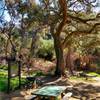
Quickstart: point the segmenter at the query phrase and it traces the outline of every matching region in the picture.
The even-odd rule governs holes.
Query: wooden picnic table
[[[31,93],[34,95],[37,95],[38,100],[41,100],[41,97],[47,97],[51,99],[49,100],[56,100],[54,99],[60,97],[60,100],[61,100],[62,92],[63,94],[66,88],[66,86],[45,86]]]

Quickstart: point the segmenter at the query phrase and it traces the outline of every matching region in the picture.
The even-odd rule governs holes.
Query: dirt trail
[[[73,87],[71,90],[67,90],[67,92],[72,92],[73,94],[73,96],[68,100],[100,100],[100,77],[95,78],[95,81],[92,82],[80,80],[76,81],[78,80],[70,80],[72,79],[68,80],[70,79],[65,80],[61,79],[57,79],[54,81],[55,80],[51,81],[58,85],[64,85],[68,86],[69,84],[74,86]],[[27,91],[23,89],[21,90],[17,90],[14,92],[13,92],[10,94],[9,95],[4,93],[0,92],[0,100],[27,100],[24,98],[28,98],[26,97],[30,96],[32,89],[27,90]]]

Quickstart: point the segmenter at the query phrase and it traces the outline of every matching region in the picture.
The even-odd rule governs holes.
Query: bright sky
[[[3,17],[6,21],[10,21],[11,19],[7,11],[5,11]],[[2,1],[3,1],[5,0],[0,0],[0,17],[2,15],[3,11],[2,9],[1,9],[4,5]],[[98,0],[99,7],[95,7],[94,10],[94,12],[100,12],[100,0]],[[39,4],[39,0],[35,0],[37,4],[38,2]]]
[[[2,13],[3,13],[3,17],[7,21],[9,22],[11,19],[8,13],[8,11],[5,10],[4,13],[3,13],[3,10],[1,9],[4,6],[4,3],[3,3],[4,0],[0,0],[0,16],[2,15]],[[35,0],[37,4],[39,4],[39,0]],[[0,17],[0,18],[2,18]]]

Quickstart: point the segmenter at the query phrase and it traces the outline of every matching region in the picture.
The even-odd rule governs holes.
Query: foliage
[[[88,72],[87,75],[90,75],[100,77],[100,74],[99,74],[95,72]]]
[[[5,91],[6,93],[7,87],[7,78],[3,77],[0,76],[0,91]]]
[[[7,74],[7,71],[0,69],[0,76],[5,76],[3,77],[7,76],[8,72]]]
[[[44,73],[40,71],[37,71],[35,74],[35,76],[44,76]]]
[[[39,42],[40,45],[38,49],[38,51],[37,55],[40,57],[44,58],[48,60],[51,60],[53,56],[54,53],[53,40],[48,40],[40,39],[40,44]]]
[[[61,68],[63,72],[62,73],[64,73],[65,64],[63,64],[64,62],[63,52],[64,48],[68,48],[68,46],[72,46],[72,44],[75,44],[75,41],[78,42],[78,40],[80,41],[80,37],[79,39],[76,38],[82,36],[83,37],[88,34],[93,34],[98,33],[99,29],[100,22],[99,17],[100,19],[100,15],[99,13],[95,13],[91,10],[96,6],[97,6],[98,1],[96,0],[78,0],[74,1],[72,0],[68,0],[68,2],[65,1],[67,0],[38,0],[38,5],[35,1],[37,0],[3,0],[4,8],[3,6],[2,10],[7,11],[10,17],[10,21],[3,20],[0,22],[2,27],[0,29],[1,33],[5,34],[6,38],[7,38],[6,41],[4,48],[4,49],[6,56],[9,56],[13,54],[16,58],[16,51],[18,55],[22,54],[20,52],[22,48],[27,48],[26,46],[28,42],[27,43],[31,30],[32,34],[31,37],[32,37],[31,41],[31,45],[28,46],[30,53],[27,54],[26,59],[29,58],[27,59],[31,58],[30,56],[31,54],[33,58],[34,52],[34,50],[36,45],[35,43],[35,39],[37,42],[38,38],[36,38],[37,34],[38,33],[44,29],[43,27],[47,28],[48,31],[52,34],[54,41],[54,47],[57,60],[57,65],[56,69],[58,70],[59,68],[58,75],[60,71],[61,72]],[[39,49],[40,49],[37,54],[41,55],[42,56],[47,59],[49,58],[47,57],[48,55],[51,56],[49,59],[53,58],[52,57],[52,48],[48,45],[49,43],[42,42]],[[92,44],[96,44],[96,42],[100,42],[99,41],[88,43],[86,43],[84,40],[82,44],[86,44],[88,45],[82,45],[86,50],[84,50],[82,47],[81,50],[82,52],[87,50],[87,48]],[[3,12],[0,17],[0,21],[4,17]],[[19,41],[14,41],[18,39]],[[18,30],[15,29],[17,28]],[[63,35],[64,32],[64,37]],[[43,45],[45,44],[46,46]]]
[[[7,75],[7,71],[1,70],[0,71],[0,91],[7,92],[7,82],[8,80]],[[15,90],[18,86],[18,77],[11,79],[11,90]],[[25,78],[22,78],[21,80],[21,84],[24,84],[26,82]]]
[[[7,70],[8,68],[8,66],[6,65],[0,65],[0,69]]]
[[[7,89],[7,72],[3,70],[0,70],[0,91],[6,91]]]

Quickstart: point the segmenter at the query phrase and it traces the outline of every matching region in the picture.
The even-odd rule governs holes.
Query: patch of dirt
[[[89,81],[77,80],[71,80],[69,81],[73,83],[73,87],[72,91],[73,93],[73,97],[77,100],[100,100],[100,81],[99,82],[100,79],[100,77],[95,77],[95,79],[99,79],[99,80],[96,80],[92,82],[93,81]],[[74,99],[69,99],[72,100]]]
[[[45,80],[44,81],[43,85],[52,85],[50,84],[55,85],[62,85],[67,86],[71,85],[72,87],[73,88],[68,88],[66,89],[66,93],[68,92],[72,92],[73,94],[71,98],[68,99],[71,100],[100,100],[100,81],[96,81],[92,83],[90,82],[81,81],[73,80],[65,78],[64,80],[64,78],[50,77],[45,77],[41,80]],[[14,92],[11,92],[9,95],[5,93],[0,92],[0,100],[26,100],[27,97],[30,96],[32,91],[37,89],[27,89],[29,90],[21,89],[23,90],[18,90]]]
[[[46,74],[47,74],[53,70],[54,70],[55,66],[56,66],[55,62],[48,61],[40,58],[32,58],[29,63],[30,65],[29,69],[26,68],[28,67],[23,68],[23,71],[27,73],[28,70],[29,73],[33,73],[35,71],[40,71]]]

